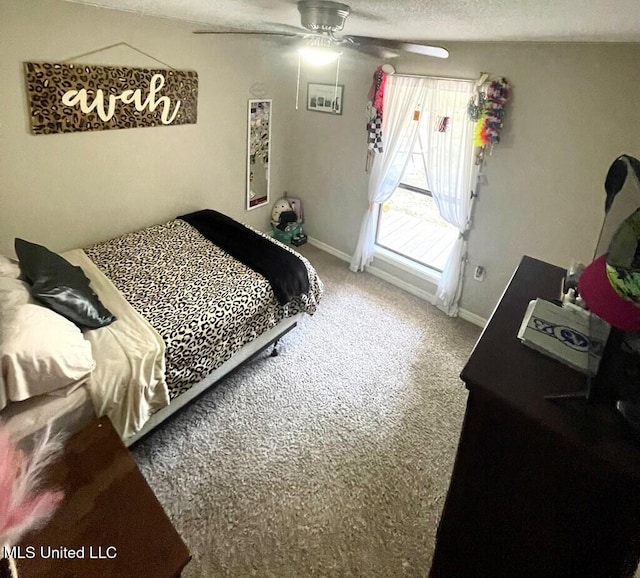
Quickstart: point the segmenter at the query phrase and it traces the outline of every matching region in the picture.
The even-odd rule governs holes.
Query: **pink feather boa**
[[[5,427],[0,423],[0,549],[4,545],[16,545],[25,533],[46,524],[65,495],[62,491],[40,491],[44,469],[56,459],[63,447],[59,438],[51,438],[49,428],[35,441],[33,451],[27,456],[14,445]]]

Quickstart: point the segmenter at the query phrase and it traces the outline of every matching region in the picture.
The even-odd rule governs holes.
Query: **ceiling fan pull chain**
[[[334,104],[333,108],[333,112],[337,114],[343,104],[337,102],[338,88],[339,73],[340,65],[340,55],[339,53],[336,63],[336,75],[334,93],[334,98],[333,100]]]
[[[301,63],[301,55],[299,51],[298,54],[298,61],[297,74],[296,95],[295,110],[299,110],[299,87],[300,83]]]

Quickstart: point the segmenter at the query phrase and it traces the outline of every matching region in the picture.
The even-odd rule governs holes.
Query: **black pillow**
[[[23,277],[30,286],[32,296],[54,311],[60,314],[82,328],[97,328],[105,326],[115,321],[114,315],[107,310],[90,287],[90,282],[81,268],[73,265],[57,254],[40,245],[16,237],[15,249]]]

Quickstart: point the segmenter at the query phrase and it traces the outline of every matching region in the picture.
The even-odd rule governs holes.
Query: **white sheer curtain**
[[[394,192],[406,167],[417,133],[420,122],[415,117],[415,112],[424,100],[427,90],[426,79],[395,76],[391,75],[386,80],[383,108],[382,134],[383,138],[383,152],[375,155],[369,179],[368,191],[369,207],[363,218],[358,241],[350,266],[351,271],[363,270],[372,260],[375,240],[376,225],[380,204],[386,201]]]
[[[456,227],[461,234],[455,242],[436,291],[435,305],[451,316],[457,315],[467,250],[467,234],[470,223],[472,203],[472,186],[475,186],[477,173],[472,154],[473,123],[468,119],[467,106],[475,86],[474,82],[416,77],[392,76],[387,77],[385,91],[382,130],[384,152],[376,154],[370,174],[368,191],[369,207],[363,218],[358,241],[350,266],[352,271],[362,270],[373,258],[377,219],[380,205],[390,198],[399,183],[419,133],[421,140],[428,185],[442,218]],[[420,111],[418,121],[415,114],[416,109]]]
[[[458,312],[467,250],[467,233],[470,223],[472,204],[472,187],[476,185],[477,173],[472,154],[473,124],[467,114],[467,105],[474,89],[474,82],[437,80],[430,93],[430,102],[424,109],[429,112],[429,119],[425,114],[420,132],[428,185],[442,218],[457,228],[460,234],[452,249],[436,291],[435,305],[449,315],[456,316]],[[441,132],[435,128],[445,116],[449,118],[447,131]]]

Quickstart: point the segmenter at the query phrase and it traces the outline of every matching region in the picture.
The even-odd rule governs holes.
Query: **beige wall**
[[[366,202],[366,97],[377,60],[346,50],[340,65],[340,83],[345,85],[343,116],[305,111],[306,82],[334,82],[336,69],[302,69],[299,111],[295,111],[296,59],[290,50],[253,39],[191,35],[192,25],[52,0],[26,0],[0,3],[0,237],[0,252],[12,253],[13,237],[20,236],[62,250],[101,240],[202,207],[213,207],[260,228],[267,227],[271,206],[245,212],[246,107],[251,85],[260,81],[274,102],[272,173],[272,201],[284,191],[304,199],[308,234],[345,253],[353,253]],[[572,258],[590,259],[601,222],[604,176],[611,161],[624,151],[640,157],[640,115],[636,101],[640,82],[640,45],[491,44],[445,43],[452,55],[448,61],[407,56],[395,64],[399,72],[473,78],[481,71],[506,76],[514,86],[514,97],[508,108],[503,140],[486,163],[487,184],[481,189],[470,246],[463,307],[480,316],[488,316],[523,253],[566,266]],[[26,60],[61,61],[123,40],[176,68],[195,69],[200,77],[198,124],[182,126],[40,136],[30,134],[22,64]],[[80,59],[87,63],[155,67],[155,62],[127,48],[121,47]],[[487,278],[482,284],[471,279],[474,265],[486,266]],[[398,272],[397,275],[432,293],[434,287]]]
[[[609,164],[622,152],[640,156],[640,111],[637,104],[640,87],[640,45],[593,44],[479,43],[445,43],[452,55],[447,61],[407,56],[395,64],[398,72],[468,78],[476,78],[481,70],[507,77],[513,86],[513,99],[508,106],[503,139],[486,162],[487,185],[482,187],[475,212],[475,226],[470,237],[469,256],[462,306],[473,313],[487,318],[524,253],[567,267],[572,258],[590,260],[602,220],[604,196],[603,183]],[[292,174],[294,187],[300,190],[310,208],[309,233],[341,251],[352,254],[357,240],[361,217],[367,205],[364,167],[364,101],[373,67],[366,71],[360,70],[346,83],[345,118],[302,120],[295,137],[303,160]],[[329,126],[335,127],[334,146],[315,155],[310,151],[317,133],[329,138]],[[397,271],[397,276],[432,294],[434,286]],[[488,273],[484,282],[473,281],[474,266],[483,265]],[[376,260],[374,265],[389,272],[394,269]]]
[[[23,0],[0,3],[0,172],[0,252],[13,254],[13,237],[20,236],[58,250],[81,246],[177,216],[184,212],[205,207],[216,208],[259,228],[266,228],[270,215],[270,206],[245,212],[247,104],[253,83],[263,83],[266,97],[274,98],[272,189],[277,199],[284,187],[287,135],[286,115],[293,106],[295,78],[285,77],[273,44],[244,39],[192,35],[193,25],[50,0]],[[31,135],[22,63],[27,60],[60,61],[123,41],[178,69],[193,69],[199,73],[198,123],[193,125],[52,135]],[[82,63],[161,67],[158,63],[125,46],[80,58]]]
[[[365,172],[367,150],[366,121],[367,96],[377,62],[352,51],[344,51],[339,70],[339,83],[344,85],[343,98],[343,115],[334,115],[306,110],[306,88],[308,82],[335,83],[336,67],[330,64],[325,68],[302,67],[300,87],[300,110],[294,115],[290,137],[293,162],[289,164],[287,179],[289,191],[303,198],[307,220],[305,231],[310,235],[348,254],[353,254],[366,201],[368,176]],[[297,69],[292,65],[288,68],[294,75]]]

